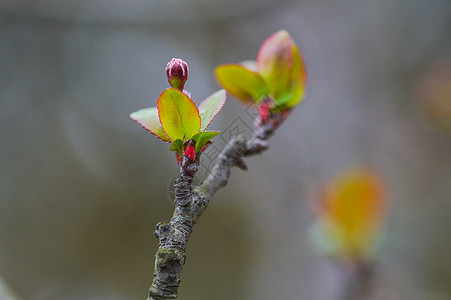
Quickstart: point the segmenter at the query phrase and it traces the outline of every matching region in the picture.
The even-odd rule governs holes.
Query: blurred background
[[[153,235],[155,223],[170,219],[174,207],[168,198],[178,167],[170,148],[128,118],[131,111],[155,105],[157,97],[168,85],[163,68],[173,56],[186,60],[191,68],[186,88],[197,103],[218,89],[213,74],[216,65],[254,59],[263,40],[278,29],[287,29],[303,53],[308,73],[307,97],[270,141],[270,149],[259,157],[247,158],[249,172],[234,169],[228,186],[217,193],[196,227],[189,244],[180,293],[180,299],[338,299],[336,291],[341,273],[326,260],[320,258],[309,242],[308,231],[315,217],[312,208],[324,184],[343,170],[354,166],[370,167],[386,178],[390,199],[385,241],[377,255],[377,299],[451,299],[451,1],[441,0],[320,1],[316,0],[143,1],[95,0],[0,0],[0,276],[23,300],[144,299],[151,281],[157,240]],[[220,150],[232,132],[250,133],[251,113],[231,97],[210,128],[224,131],[213,144]],[[200,182],[208,169],[213,147],[197,177]]]

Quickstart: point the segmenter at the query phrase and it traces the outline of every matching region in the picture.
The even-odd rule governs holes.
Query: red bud
[[[269,105],[265,102],[263,102],[259,107],[259,114],[261,119],[263,123],[266,123],[270,115],[270,109]]]
[[[183,59],[174,58],[167,64],[166,68],[166,72],[168,79],[169,84],[174,88],[179,89],[177,90],[183,91],[184,85],[188,78],[188,67],[187,63],[182,60]]]
[[[188,157],[189,158],[194,161],[195,159],[195,147],[193,146],[188,146],[184,153],[184,155]]]

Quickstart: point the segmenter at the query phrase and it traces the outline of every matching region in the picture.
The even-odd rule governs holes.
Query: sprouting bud
[[[262,102],[259,107],[259,112],[260,118],[264,125],[266,123],[270,116],[270,107],[267,102]]]
[[[166,72],[168,79],[169,84],[174,88],[179,89],[177,90],[183,91],[184,85],[188,78],[188,66],[186,62],[181,59],[177,58],[173,58],[167,65],[166,68]]]
[[[191,159],[191,160],[195,160],[195,150],[194,146],[188,146],[184,153],[184,155]]]
[[[260,119],[256,119],[254,126],[259,127],[263,125],[270,125],[274,131],[288,116],[292,110],[289,108],[276,106],[269,98],[265,98],[258,108],[259,118]]]

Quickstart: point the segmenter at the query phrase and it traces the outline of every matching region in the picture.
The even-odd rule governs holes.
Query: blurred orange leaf
[[[321,197],[319,205],[319,220],[323,238],[328,239],[328,249],[335,253],[333,255],[355,258],[365,258],[370,256],[378,242],[385,217],[387,204],[386,187],[383,181],[377,174],[372,171],[363,169],[357,169],[346,171],[341,174],[329,185],[324,190]]]

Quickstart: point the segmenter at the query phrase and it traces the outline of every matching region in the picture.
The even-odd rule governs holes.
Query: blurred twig
[[[23,299],[19,297],[16,292],[13,291],[10,286],[8,286],[4,280],[0,277],[0,299],[3,300],[21,300]]]
[[[353,267],[346,281],[343,291],[342,300],[361,300],[370,299],[373,289],[373,282],[375,269],[373,264],[369,262],[357,262],[351,267]]]

